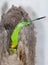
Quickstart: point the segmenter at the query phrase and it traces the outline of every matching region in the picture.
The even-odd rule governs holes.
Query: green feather
[[[30,22],[20,22],[15,28],[11,36],[12,44],[13,45],[16,47],[18,44],[18,36],[20,31],[23,26],[26,26],[32,23]]]

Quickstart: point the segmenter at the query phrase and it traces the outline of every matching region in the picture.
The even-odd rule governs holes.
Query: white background
[[[43,20],[44,22],[42,24],[43,25],[43,28],[40,27],[40,29],[44,29],[44,31],[40,31],[41,33],[40,34],[45,36],[42,37],[41,38],[43,38],[44,43],[40,43],[39,45],[41,44],[40,50],[38,50],[39,52],[38,56],[41,56],[38,58],[38,62],[37,65],[48,65],[48,0],[8,0],[10,6],[11,4],[15,4],[15,5],[23,5],[23,6],[31,7],[40,18],[40,16],[46,16],[46,19],[45,20]],[[1,14],[1,8],[3,4],[3,1],[5,1],[5,0],[0,0],[0,14]],[[43,52],[43,55],[42,55]],[[6,0],[7,1],[7,0]],[[43,37],[44,37],[44,38]],[[43,47],[43,48],[42,48]]]

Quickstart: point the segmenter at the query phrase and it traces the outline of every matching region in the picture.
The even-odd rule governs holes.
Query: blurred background
[[[25,9],[26,7],[26,11],[27,9],[29,14],[30,14],[31,18],[33,17],[33,19],[37,17],[46,16],[46,19],[42,20],[38,21],[40,22],[35,23],[36,25],[37,36],[37,40],[36,53],[37,56],[36,61],[36,65],[48,65],[48,0],[0,0],[0,20],[1,18],[2,13],[3,13],[10,8],[12,4],[16,5],[17,6],[23,6]]]

